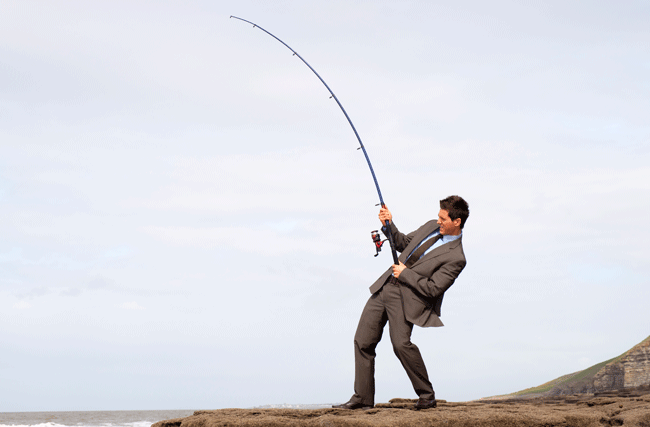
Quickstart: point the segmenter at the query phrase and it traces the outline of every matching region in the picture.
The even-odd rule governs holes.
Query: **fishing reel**
[[[378,230],[373,230],[375,231],[371,231],[371,236],[373,241],[375,245],[376,252],[375,256],[376,258],[381,250],[383,243],[389,239],[386,239],[382,240]]]

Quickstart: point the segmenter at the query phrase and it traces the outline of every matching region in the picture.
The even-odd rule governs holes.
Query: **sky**
[[[334,91],[354,123],[372,161],[383,196],[400,231],[408,233],[438,215],[439,200],[455,193],[467,199],[471,213],[462,236],[468,265],[446,294],[442,310],[443,328],[415,328],[411,339],[421,350],[438,399],[462,401],[522,390],[617,356],[650,335],[648,308],[650,297],[650,196],[650,6],[647,2],[387,1],[62,1],[1,1],[0,6],[0,353],[0,412],[73,410],[212,409],[285,403],[302,404],[346,402],[354,391],[353,336],[371,284],[391,265],[390,250],[376,256],[369,232],[379,228],[377,192],[358,142],[340,109],[314,74],[275,39],[230,15],[253,21],[286,42],[313,66]],[[417,397],[386,336],[377,349],[375,402]]]

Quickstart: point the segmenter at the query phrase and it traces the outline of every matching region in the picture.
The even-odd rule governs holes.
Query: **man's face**
[[[461,220],[460,218],[453,220],[450,218],[447,210],[442,209],[439,211],[437,223],[440,227],[440,234],[445,235],[458,235],[462,232],[460,226]]]

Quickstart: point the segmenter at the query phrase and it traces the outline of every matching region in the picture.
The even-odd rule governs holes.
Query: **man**
[[[383,225],[388,220],[396,250],[400,252],[399,264],[391,266],[370,288],[371,295],[362,313],[354,339],[355,351],[355,393],[348,402],[333,407],[347,409],[368,409],[374,407],[374,371],[375,349],[382,336],[384,327],[388,321],[390,336],[394,351],[402,364],[419,398],[415,409],[436,408],[435,393],[429,380],[424,362],[417,346],[409,341],[414,324],[423,327],[434,327],[443,326],[440,317],[444,293],[453,283],[465,266],[466,261],[462,246],[462,230],[469,215],[468,203],[459,196],[450,196],[440,201],[440,209],[437,221],[430,221],[408,235],[401,233],[392,221],[392,215],[387,208],[380,209],[379,218]]]

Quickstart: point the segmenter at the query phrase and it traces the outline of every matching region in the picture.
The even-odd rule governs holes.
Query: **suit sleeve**
[[[413,288],[418,292],[424,296],[432,298],[436,297],[444,293],[454,282],[460,273],[464,268],[466,264],[466,260],[457,260],[459,261],[450,262],[443,265],[429,278],[421,275],[408,268],[402,271],[398,280]]]
[[[396,250],[401,253],[408,245],[412,239],[416,231],[412,232],[407,235],[400,232],[395,225],[393,221],[389,224]],[[387,235],[386,225],[382,226],[382,232]]]

